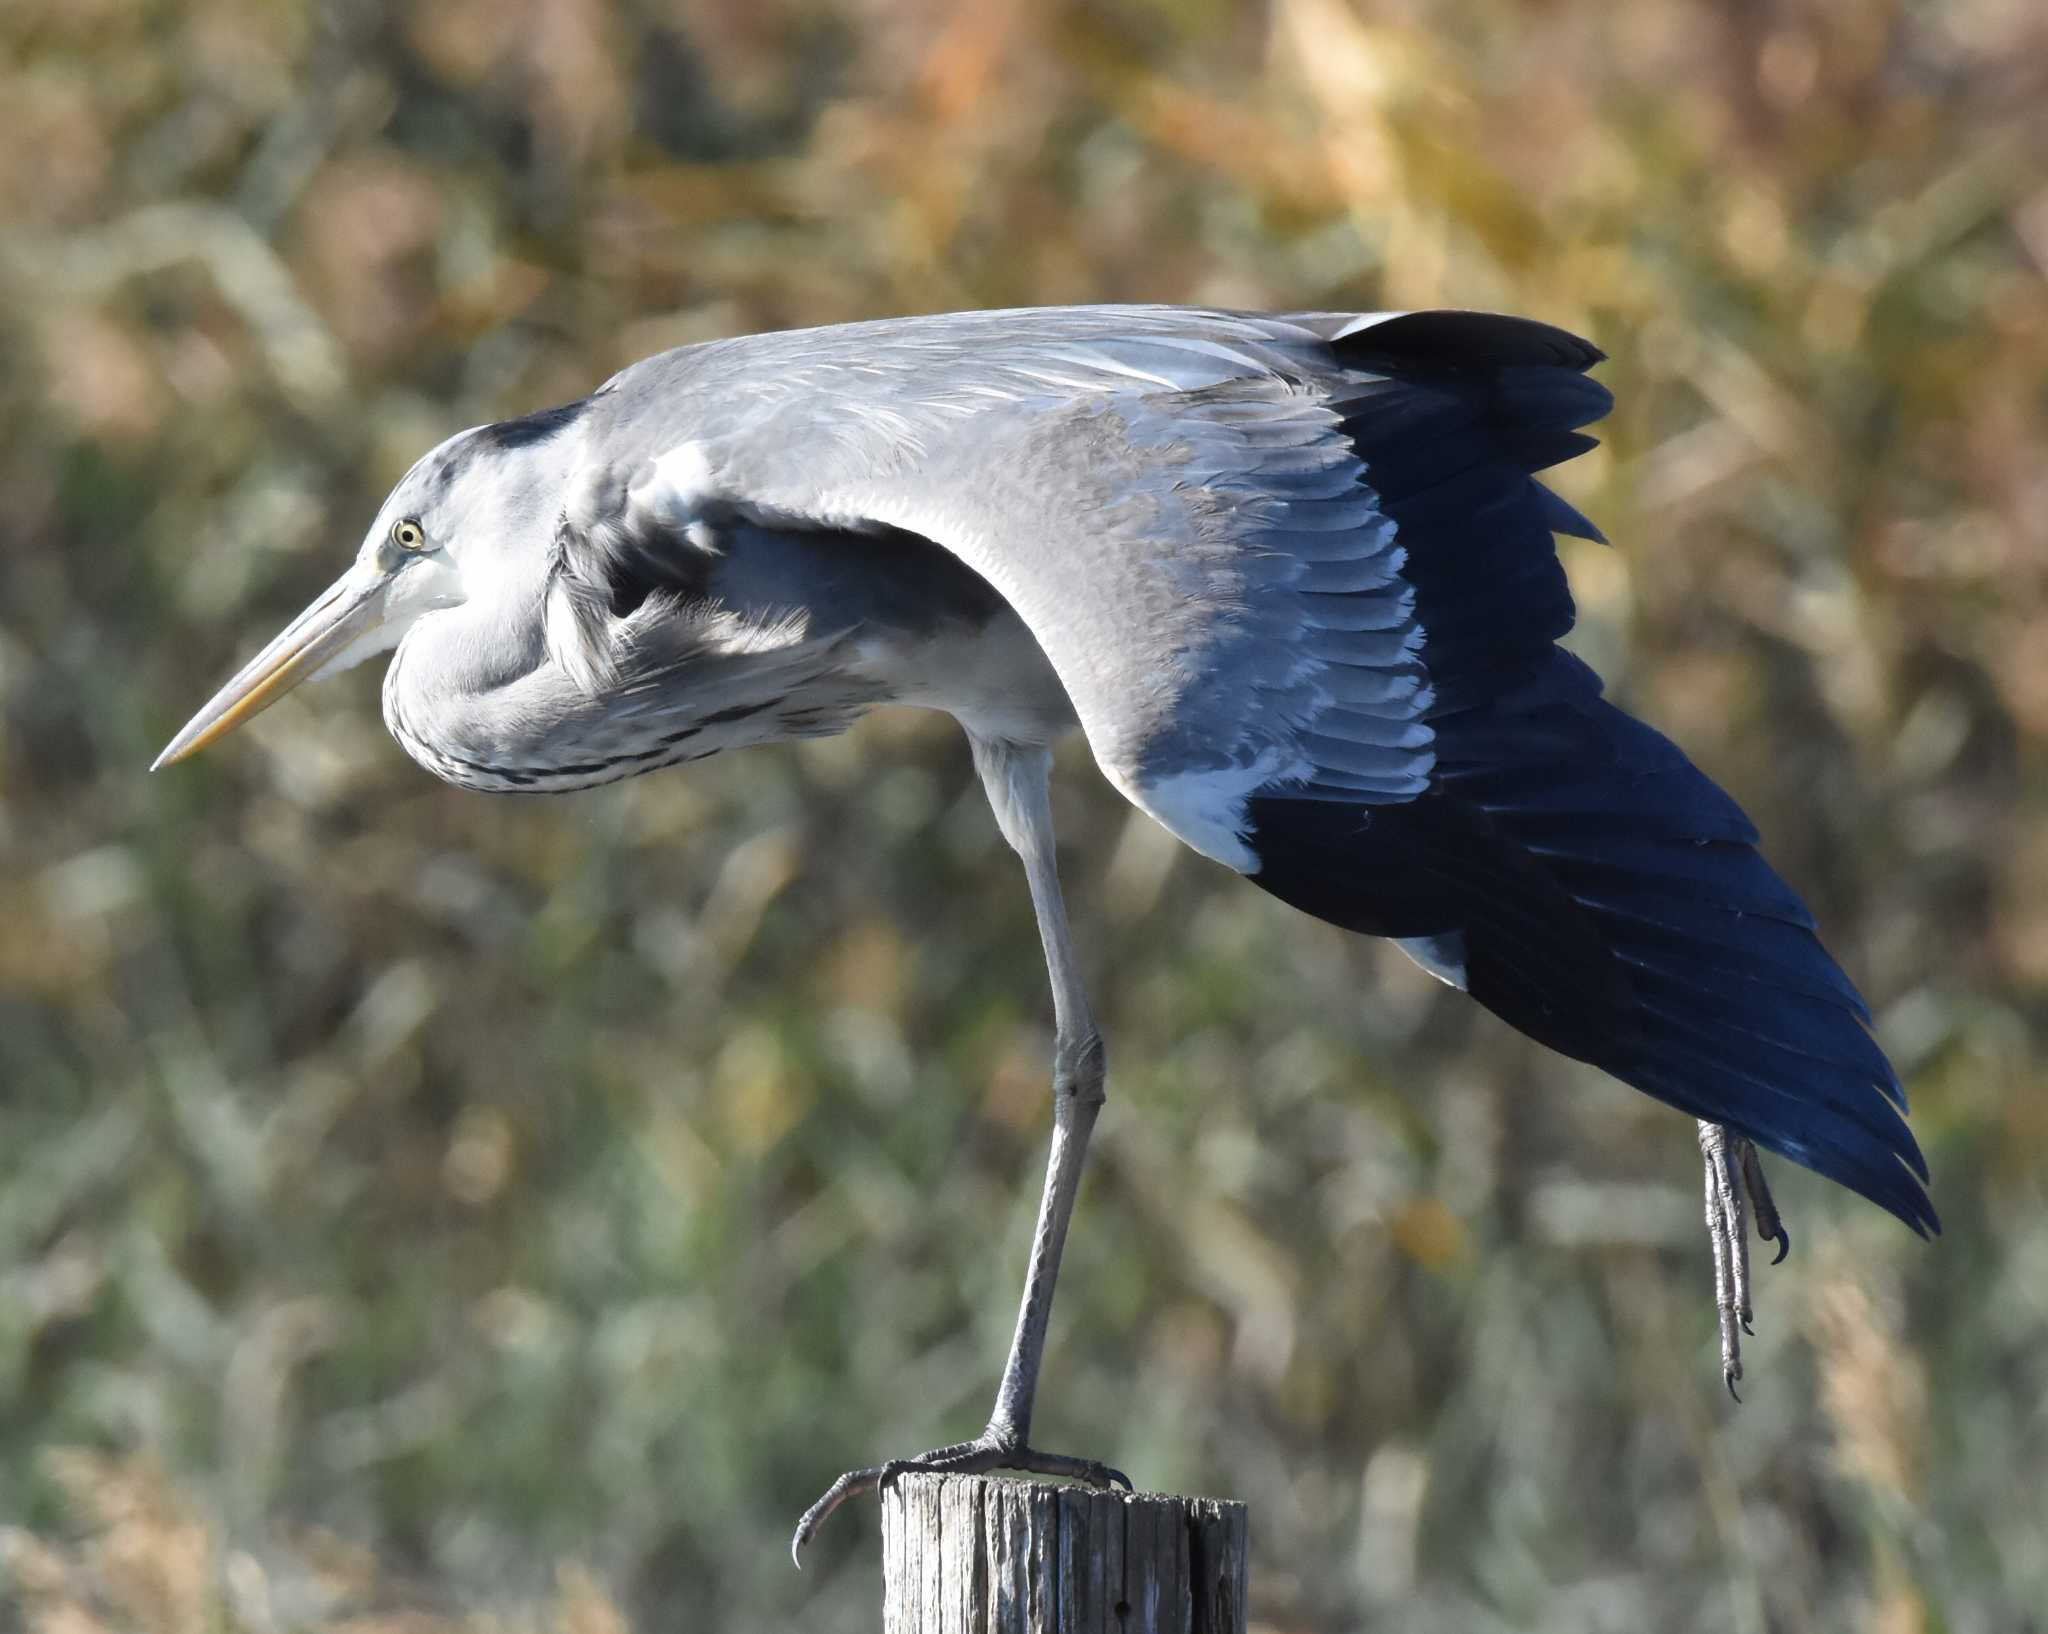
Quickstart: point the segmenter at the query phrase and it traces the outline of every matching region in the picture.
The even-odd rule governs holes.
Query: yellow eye
[[[397,547],[408,552],[416,552],[426,548],[426,536],[417,519],[405,518],[395,523],[391,531],[390,538]]]

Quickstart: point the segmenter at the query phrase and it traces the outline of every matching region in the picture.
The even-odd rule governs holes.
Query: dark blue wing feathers
[[[1528,494],[1551,532],[1585,539],[1598,544],[1608,544],[1606,537],[1596,525],[1542,484],[1531,479],[1527,485]]]
[[[1437,769],[1427,794],[1406,804],[1364,806],[1317,800],[1310,789],[1271,787],[1248,808],[1259,885],[1318,916],[1373,935],[1453,938],[1470,994],[1531,1036],[1852,1188],[1922,1232],[1939,1230],[1898,1079],[1868,1031],[1869,1010],[1815,935],[1811,914],[1756,850],[1754,825],[1672,742],[1605,701],[1597,675],[1557,645],[1574,612],[1552,533],[1600,534],[1532,475],[1591,444],[1578,430],[1607,411],[1609,394],[1581,373],[1598,354],[1560,352],[1554,365],[1520,354],[1552,340],[1513,336],[1505,366],[1488,367],[1483,333],[1455,326],[1372,341],[1373,329],[1337,347],[1347,364],[1382,372],[1346,386],[1338,408],[1381,512],[1394,520],[1432,689]]]

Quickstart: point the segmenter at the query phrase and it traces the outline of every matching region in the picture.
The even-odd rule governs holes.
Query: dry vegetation
[[[11,0],[0,12],[0,1630],[87,1631],[871,1628],[876,1568],[861,1519],[834,1526],[801,1578],[781,1552],[794,1513],[838,1467],[973,1429],[997,1369],[1037,1179],[1047,1025],[1028,906],[951,733],[923,717],[554,802],[492,801],[435,786],[385,739],[364,677],[284,705],[220,753],[153,780],[141,768],[237,658],[326,581],[412,455],[454,427],[575,396],[633,355],[697,336],[898,311],[1119,297],[1271,305],[1508,305],[1596,336],[1621,408],[1565,485],[1619,543],[1570,550],[1588,654],[1745,800],[1868,994],[1911,1090],[1950,1233],[1935,1248],[1780,1166],[1800,1252],[1766,1273],[1746,1407],[1719,1394],[1689,1125],[1534,1049],[1401,964],[1298,917],[1170,846],[1073,761],[1059,810],[1113,1048],[1113,1087],[1056,1332],[1040,1429],[1164,1486],[1250,1499],[1265,1628],[2019,1631],[2048,1607],[2048,1085],[2048,118],[2048,12],[2030,0],[1302,0],[953,5],[931,0],[422,0]]]

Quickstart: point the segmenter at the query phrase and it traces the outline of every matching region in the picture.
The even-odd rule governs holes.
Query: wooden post
[[[883,1492],[884,1634],[1245,1634],[1249,1522],[1244,1504],[1226,1500],[1092,1490],[1008,1477],[905,1474]]]

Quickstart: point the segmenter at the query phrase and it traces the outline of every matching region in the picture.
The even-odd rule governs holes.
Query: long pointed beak
[[[383,622],[385,576],[367,576],[358,568],[338,580],[245,666],[179,732],[152,764],[151,771],[185,760],[261,712],[317,672],[363,634]]]

